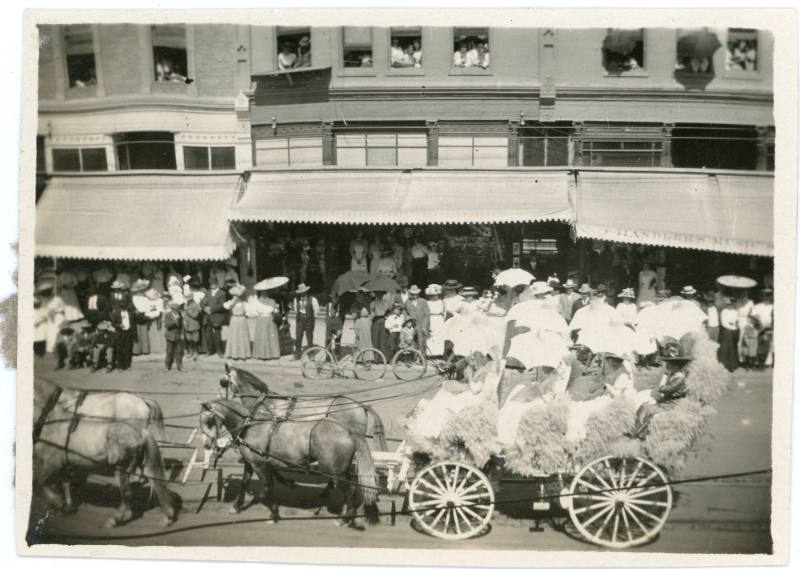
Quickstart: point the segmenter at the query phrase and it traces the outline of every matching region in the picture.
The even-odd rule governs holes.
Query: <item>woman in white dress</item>
[[[64,304],[64,316],[66,321],[72,322],[82,320],[84,315],[81,311],[75,288],[78,282],[77,277],[71,272],[65,271],[58,275],[56,280],[58,293]]]
[[[635,294],[632,288],[626,288],[617,296],[622,300],[615,308],[617,313],[620,317],[624,324],[632,326],[635,324],[638,310],[634,301],[635,299]]]
[[[441,356],[444,352],[444,304],[441,298],[442,288],[437,284],[431,284],[426,288],[425,292],[430,313],[430,319],[429,324],[430,330],[430,334],[427,340],[427,348],[431,355],[436,356]]]
[[[637,302],[640,306],[645,302],[649,302],[656,303],[656,287],[658,280],[658,276],[656,272],[651,269],[649,263],[644,263],[643,267],[638,276],[638,280],[639,290]]]
[[[46,351],[50,353],[54,352],[60,330],[65,321],[65,317],[64,313],[65,309],[64,304],[60,296],[54,293],[54,284],[50,281],[46,281],[39,284],[36,291],[39,294],[43,304],[46,308],[47,317],[46,328]]]

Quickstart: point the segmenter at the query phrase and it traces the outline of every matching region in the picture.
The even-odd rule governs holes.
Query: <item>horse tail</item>
[[[167,488],[165,474],[162,457],[157,443],[154,437],[147,429],[141,431],[144,441],[144,453],[143,468],[145,476],[149,479],[151,488],[150,497],[155,493],[158,499],[160,507],[166,522],[171,522],[174,518],[174,511],[172,507],[170,494]]]
[[[371,451],[366,441],[365,437],[356,433],[352,434],[356,447],[354,460],[357,479],[358,487],[362,500],[366,520],[369,525],[374,525],[378,523],[379,519],[377,503],[378,502],[377,483],[377,477]]]
[[[148,421],[147,428],[153,426],[157,437],[161,440],[165,440],[164,419],[162,408],[158,402],[152,399],[142,398],[149,410]]]
[[[380,451],[387,451],[388,449],[385,434],[385,430],[383,422],[379,414],[369,405],[363,405],[364,408],[368,415],[373,417],[372,435],[377,444]]]

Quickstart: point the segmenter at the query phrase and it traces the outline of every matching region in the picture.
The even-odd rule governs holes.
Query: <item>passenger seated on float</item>
[[[639,392],[635,398],[638,405],[634,435],[642,439],[646,436],[650,421],[659,412],[673,407],[676,402],[686,396],[687,391],[685,366],[691,361],[691,357],[687,354],[685,348],[678,343],[670,343],[665,346],[661,358],[665,364],[665,371],[657,387],[651,390]]]

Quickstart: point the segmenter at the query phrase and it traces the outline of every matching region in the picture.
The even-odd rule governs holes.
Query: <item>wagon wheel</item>
[[[336,362],[332,353],[328,350],[319,346],[314,346],[305,350],[301,356],[301,364],[302,374],[305,378],[312,379],[319,379],[332,377],[337,369]]]
[[[365,381],[376,381],[384,376],[386,369],[386,359],[382,352],[373,348],[368,348],[363,350],[359,350],[355,355],[353,366],[353,371],[356,378]]]
[[[653,539],[663,528],[672,506],[672,492],[667,478],[658,467],[641,458],[620,458],[608,456],[589,463],[580,470],[573,480],[566,502],[571,520],[576,528],[585,539],[601,546],[621,549],[646,543]]]
[[[406,348],[397,352],[392,359],[392,367],[394,375],[400,380],[407,381],[419,379],[423,377],[425,373],[427,362],[425,356],[418,350],[411,348]]]
[[[489,524],[494,508],[494,491],[488,478],[478,469],[465,463],[450,461],[444,461],[431,464],[422,469],[413,480],[408,493],[408,502],[414,519],[425,532],[435,537],[450,540],[466,539],[481,534]]]

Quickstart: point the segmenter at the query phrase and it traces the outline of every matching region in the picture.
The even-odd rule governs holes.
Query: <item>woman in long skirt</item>
[[[280,345],[277,326],[274,319],[277,309],[277,303],[272,299],[268,297],[266,292],[259,292],[259,298],[255,300],[254,304],[257,314],[253,344],[253,358],[260,359],[273,359],[281,356]]]
[[[147,281],[139,280],[131,287],[132,301],[134,309],[134,319],[136,331],[136,336],[133,348],[133,355],[146,355],[150,354],[150,346],[148,329],[149,321],[147,314],[150,302],[144,293],[149,284]]]
[[[430,328],[430,334],[427,340],[427,348],[431,355],[436,356],[441,356],[444,352],[444,304],[441,298],[442,288],[437,284],[431,284],[425,291],[430,314],[429,326]]]
[[[371,302],[370,307],[372,318],[371,338],[373,347],[382,352],[387,359],[390,357],[391,349],[391,345],[389,332],[385,329],[385,317],[387,312],[391,309],[394,300],[393,295],[380,291],[376,291],[376,299]]]
[[[232,359],[247,359],[251,357],[250,340],[247,321],[245,314],[245,304],[242,297],[246,289],[242,285],[237,285],[228,290],[232,298],[223,305],[226,309],[229,309],[231,314],[228,331],[225,352],[225,357]]]
[[[725,299],[725,305],[720,312],[719,319],[720,317],[718,360],[731,372],[735,370],[739,365],[739,358],[738,347],[739,341],[738,314],[736,309],[730,299]]]
[[[164,301],[159,290],[152,286],[145,292],[145,296],[148,300],[147,310],[146,315],[148,319],[147,329],[148,333],[148,341],[150,353],[157,354],[162,354],[166,352],[166,344],[163,323]]]

